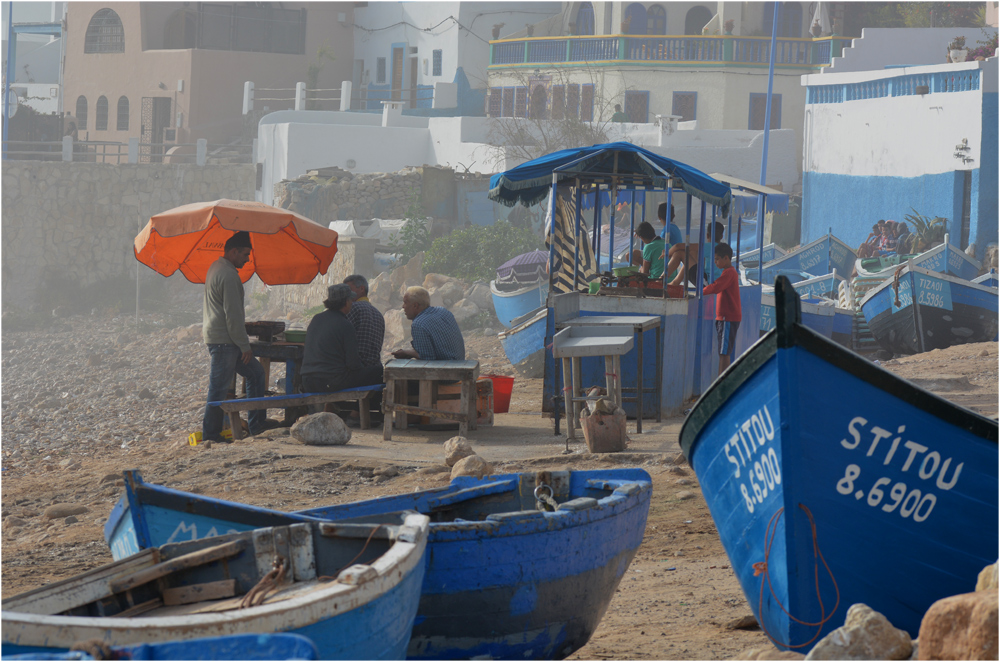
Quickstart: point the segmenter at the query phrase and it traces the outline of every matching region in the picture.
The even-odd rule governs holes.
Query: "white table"
[[[567,439],[574,439],[576,429],[580,426],[579,417],[585,398],[580,396],[582,374],[581,358],[585,356],[604,356],[605,362],[607,395],[620,407],[622,406],[622,392],[620,374],[620,357],[633,347],[633,333],[631,329],[618,326],[583,326],[573,325],[558,331],[553,338],[553,357],[562,359],[563,379],[565,386],[563,390],[568,422],[567,427]]]
[[[656,329],[656,357],[655,361],[656,371],[655,385],[656,421],[661,422],[662,359],[661,317],[654,315],[597,315],[577,317],[555,322],[556,330],[577,326],[630,328],[637,337],[637,387],[621,387],[627,391],[635,391],[635,397],[621,398],[625,401],[635,401],[637,408],[637,433],[642,433],[643,405],[643,370],[644,364],[642,335],[646,330]]]

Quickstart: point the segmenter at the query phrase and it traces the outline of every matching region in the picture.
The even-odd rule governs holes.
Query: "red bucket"
[[[492,374],[481,375],[482,377],[490,379],[493,383],[494,413],[508,413],[514,380],[514,377]]]

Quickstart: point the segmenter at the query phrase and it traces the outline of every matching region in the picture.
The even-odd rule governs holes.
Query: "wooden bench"
[[[352,388],[334,392],[307,393],[253,398],[244,398],[210,402],[211,405],[220,407],[229,417],[234,439],[240,439],[244,437],[240,412],[261,409],[282,408],[339,402],[357,401],[359,405],[360,425],[361,429],[371,429],[370,409],[367,405],[370,397],[384,388],[384,384],[377,384]]]

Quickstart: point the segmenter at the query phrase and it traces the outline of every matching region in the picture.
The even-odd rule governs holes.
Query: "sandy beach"
[[[139,469],[147,481],[208,496],[288,510],[388,495],[445,484],[449,479],[442,446],[453,433],[406,430],[383,442],[381,430],[354,430],[349,446],[309,447],[296,442],[283,427],[233,444],[189,447],[186,435],[199,428],[208,374],[208,353],[186,325],[167,315],[144,317],[138,328],[129,317],[76,316],[57,320],[46,330],[2,333],[2,518],[2,590],[5,597],[82,572],[113,560],[103,538],[103,524],[123,490],[122,469]],[[725,555],[693,471],[683,459],[677,441],[683,419],[646,420],[641,436],[629,421],[629,448],[620,454],[593,455],[580,440],[566,448],[565,437],[553,435],[552,419],[540,416],[541,380],[516,379],[510,413],[496,415],[494,425],[470,433],[471,446],[499,472],[639,466],[652,475],[654,492],[644,540],[596,634],[572,659],[728,659],[770,645],[760,629],[731,629],[732,623],[752,614]],[[981,342],[887,361],[880,365],[932,392],[987,416],[997,416],[997,344]],[[472,331],[466,341],[486,372],[514,374],[495,337]],[[76,514],[52,516],[56,505],[67,505]]]

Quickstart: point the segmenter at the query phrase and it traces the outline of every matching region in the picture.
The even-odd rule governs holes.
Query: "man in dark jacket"
[[[355,387],[382,383],[383,366],[380,362],[370,366],[363,366],[359,353],[356,332],[347,315],[351,308],[353,297],[351,288],[343,283],[328,287],[328,296],[324,303],[326,310],[313,317],[307,329],[303,361],[301,371],[302,386],[306,392],[332,392]]]

